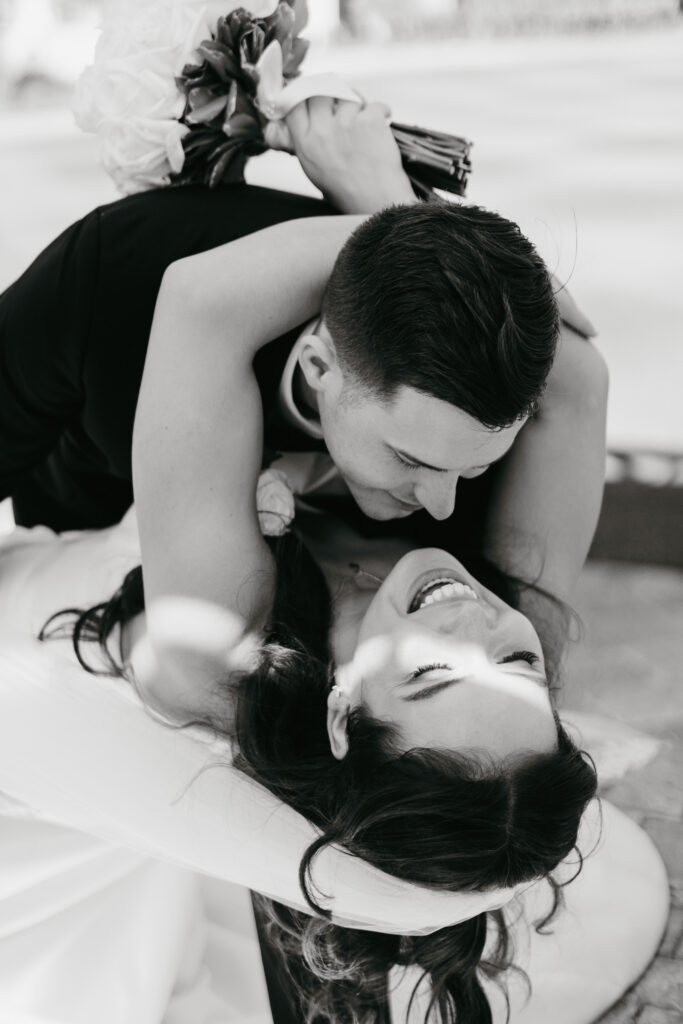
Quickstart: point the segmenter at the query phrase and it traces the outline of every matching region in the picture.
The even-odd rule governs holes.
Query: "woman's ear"
[[[338,686],[334,686],[328,695],[327,708],[327,729],[332,755],[339,760],[343,760],[349,751],[348,728],[348,722],[351,706],[349,699],[345,693]]]

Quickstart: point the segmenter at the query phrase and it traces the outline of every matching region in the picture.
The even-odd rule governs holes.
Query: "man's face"
[[[508,451],[525,422],[520,421],[507,428],[491,431],[455,406],[409,387],[401,387],[388,402],[360,386],[335,363],[321,375],[315,387],[317,404],[324,438],[330,454],[361,510],[371,518],[379,520],[403,518],[422,508],[437,520],[444,520],[453,513],[458,479],[478,476]]]

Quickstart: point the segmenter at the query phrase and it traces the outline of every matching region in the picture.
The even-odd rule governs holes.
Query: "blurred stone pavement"
[[[563,706],[595,713],[615,719],[663,741],[653,761],[604,790],[602,794],[636,820],[650,835],[666,863],[671,883],[672,905],[668,927],[657,956],[647,972],[613,1010],[601,1019],[601,1024],[680,1024],[683,1017],[683,570],[594,561],[585,567],[574,605],[584,624],[584,641],[575,643],[568,659]]]

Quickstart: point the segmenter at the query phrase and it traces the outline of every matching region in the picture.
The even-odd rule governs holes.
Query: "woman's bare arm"
[[[260,395],[251,364],[255,353],[263,345],[318,313],[324,289],[340,247],[364,218],[351,216],[299,220],[278,225],[172,265],[164,276],[156,307],[135,420],[133,443],[133,482],[139,522],[146,601],[149,608],[155,600],[170,597],[200,598],[243,618],[250,629],[261,629],[269,609],[274,583],[270,554],[259,531],[255,507],[255,490],[262,459],[262,413]],[[193,708],[203,688],[215,685],[216,662],[191,651],[175,652],[170,666],[166,660],[155,674],[149,657],[139,666],[139,683],[152,703],[160,696]]]

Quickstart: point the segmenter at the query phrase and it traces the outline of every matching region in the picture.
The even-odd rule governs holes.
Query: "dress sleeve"
[[[115,844],[256,890],[299,909],[308,910],[297,879],[301,856],[318,834],[311,823],[230,765],[230,747],[195,730],[177,729],[152,718],[122,681],[89,676],[51,645],[0,634],[0,791],[26,804],[45,819],[74,828]],[[341,850],[328,848],[316,859],[313,873],[321,904],[331,910],[338,924],[402,934],[429,932],[508,901],[511,892],[452,894],[426,890],[393,878]]]
[[[302,910],[308,909],[298,881],[300,858],[319,834],[310,822],[232,766],[230,745],[201,730],[176,728],[152,716],[124,680],[87,674],[75,662],[69,640],[35,641],[35,628],[52,611],[91,604],[110,595],[114,576],[117,586],[126,567],[137,562],[139,549],[133,509],[118,525],[107,530],[57,535],[43,528],[11,535],[0,548],[0,770],[0,793],[25,805],[44,819],[85,832],[101,840],[253,889]],[[458,895],[426,890],[391,877],[339,849],[326,848],[315,860],[313,875],[322,906],[329,907],[338,923],[402,934],[429,932],[508,901],[512,890]]]

